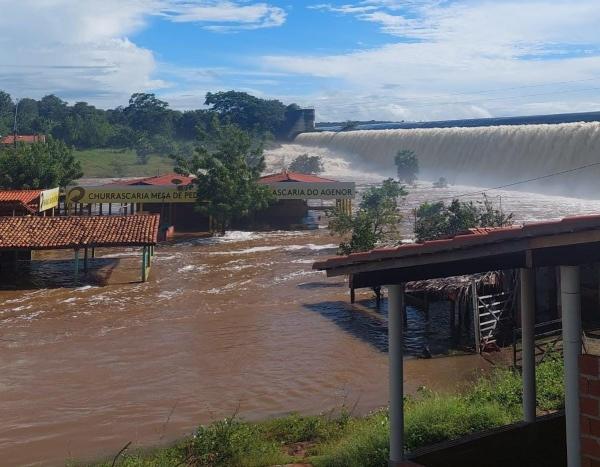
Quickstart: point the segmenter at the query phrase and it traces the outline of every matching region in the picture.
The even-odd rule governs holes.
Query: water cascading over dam
[[[342,132],[320,132],[299,134],[295,141],[299,145],[325,149],[350,161],[356,168],[391,176],[395,175],[394,156],[400,150],[412,150],[417,154],[420,166],[420,178],[432,181],[444,176],[450,183],[490,187],[538,177],[600,162],[600,122],[504,126],[377,130],[365,130]],[[557,194],[596,197],[600,192],[600,165],[524,184],[514,188],[526,191],[539,191]]]

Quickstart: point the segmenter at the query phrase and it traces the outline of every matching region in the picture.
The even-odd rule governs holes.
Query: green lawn
[[[92,149],[90,150],[75,150],[75,156],[81,163],[85,178],[100,177],[98,178],[119,177],[152,176],[173,171],[173,161],[165,156],[151,155],[146,165],[137,164],[135,152],[131,150],[103,149]]]

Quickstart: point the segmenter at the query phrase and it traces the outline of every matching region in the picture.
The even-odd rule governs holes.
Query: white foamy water
[[[342,181],[352,181],[359,180],[369,182],[375,182],[382,179],[382,175],[377,172],[377,167],[371,170],[367,170],[356,163],[351,154],[344,152],[340,152],[323,146],[298,144],[286,144],[277,148],[265,151],[265,160],[267,164],[267,173],[279,172],[287,168],[292,161],[297,157],[304,154],[316,155],[321,156],[324,164],[324,171],[320,176],[333,178]]]
[[[332,249],[337,249],[339,245],[335,244],[316,245],[316,244],[309,243],[304,245],[291,245],[283,248],[287,251],[309,250],[316,251]]]
[[[201,265],[194,265],[190,264],[179,268],[177,271],[178,273],[189,272],[204,272],[206,271],[206,267]]]
[[[366,179],[362,171],[378,173],[382,176],[395,176],[394,157],[399,150],[413,150],[418,157],[422,175],[425,179],[434,180],[443,176],[454,184],[472,184],[480,186],[493,186],[537,177],[599,162],[600,148],[600,122],[464,128],[402,129],[384,130],[367,130],[343,132],[320,132],[299,134],[293,145],[287,145],[270,155],[310,153],[324,156],[327,173],[331,175],[353,174],[359,179]],[[600,165],[586,169],[537,182],[531,182],[519,189],[569,195],[594,196],[600,173]]]

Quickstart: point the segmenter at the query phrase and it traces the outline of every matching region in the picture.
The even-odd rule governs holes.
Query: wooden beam
[[[466,244],[464,248],[447,251],[435,252],[412,256],[391,258],[383,258],[379,260],[373,260],[366,262],[327,269],[327,276],[332,277],[355,273],[361,273],[393,269],[404,269],[408,267],[431,265],[471,260],[481,260],[490,257],[496,257],[513,253],[521,253],[528,248],[529,244],[528,240],[520,240],[518,241],[484,245],[470,248]]]
[[[400,284],[412,281],[448,277],[521,267],[525,267],[525,254],[523,252],[499,256],[474,259],[434,265],[421,265],[410,267],[391,269],[369,272],[357,273],[353,274],[353,284],[355,288],[361,288],[372,287],[384,284]]]

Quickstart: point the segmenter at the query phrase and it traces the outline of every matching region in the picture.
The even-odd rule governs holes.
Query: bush
[[[289,444],[303,442],[323,442],[335,438],[341,434],[347,425],[350,417],[347,411],[343,410],[339,416],[334,418],[327,418],[324,416],[304,416],[294,413],[286,417],[265,421],[260,424],[262,431],[266,439],[273,440],[283,444]]]
[[[186,458],[193,460],[194,465],[217,467],[250,466],[260,466],[285,463],[290,459],[284,455],[275,442],[264,439],[258,425],[229,419],[225,419],[206,426],[200,426],[190,443],[186,448]]]
[[[468,400],[460,396],[449,396],[433,394],[408,405],[405,416],[405,448],[409,450],[443,441],[452,439],[472,433],[504,425],[514,421],[507,412],[499,403],[472,403]]]

